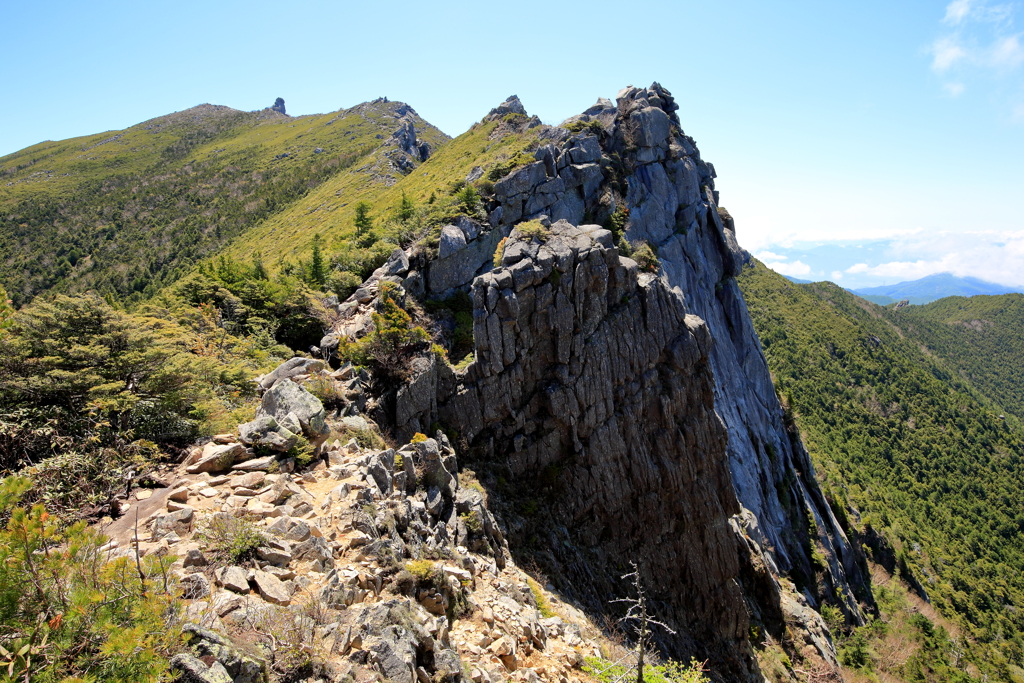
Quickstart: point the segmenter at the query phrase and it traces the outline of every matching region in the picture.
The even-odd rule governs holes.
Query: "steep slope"
[[[977,643],[967,658],[982,672],[1006,680],[1021,673],[1024,624],[1020,616],[1024,592],[1024,521],[1016,504],[1024,478],[1024,438],[1018,421],[1002,419],[996,406],[913,335],[927,318],[906,318],[867,303],[830,283],[796,285],[756,263],[738,278],[772,371],[823,478],[829,499],[848,530],[872,548],[873,559],[900,573]],[[955,317],[956,298],[930,312]]]
[[[1020,332],[1024,327],[1024,294],[1006,294],[1001,296],[950,297],[922,306],[904,307],[888,314],[888,318],[915,339],[924,343],[929,351],[957,370],[973,386],[1003,408],[1020,418],[1024,417],[1024,340]]]
[[[493,185],[479,184],[483,202],[441,228],[437,252],[426,242],[398,252],[338,308],[340,320],[321,348],[346,353],[345,338],[365,334],[381,283],[389,280],[434,306],[458,308],[459,292],[471,290],[474,355],[454,369],[430,356],[413,363],[413,379],[396,392],[379,383],[374,415],[401,439],[439,424],[449,428],[493,497],[515,553],[538,564],[558,586],[596,612],[607,611],[606,597],[626,591],[615,576],[630,555],[644,560],[642,571],[666,606],[677,634],[662,641],[671,654],[706,656],[730,681],[758,679],[748,639],[751,631],[787,639],[785,622],[803,635],[813,656],[833,663],[835,655],[820,617],[806,606],[824,601],[838,606],[852,624],[862,620],[858,599],[871,604],[863,559],[849,543],[817,485],[808,455],[786,422],[734,277],[748,256],[736,245],[731,218],[717,207],[712,170],[679,127],[671,94],[656,86],[621,91],[617,105],[605,100],[559,127],[533,127],[530,156],[507,168],[496,161]],[[485,166],[466,177],[489,175]]]
[[[72,292],[90,289],[136,299],[153,293],[191,268],[197,259],[212,253],[262,220],[272,216],[326,180],[358,164],[365,181],[389,182],[413,168],[448,137],[421,119],[408,105],[382,100],[328,114],[293,117],[271,110],[243,112],[220,106],[202,105],[123,130],[57,142],[46,142],[0,159],[0,279],[18,304],[48,289]]]

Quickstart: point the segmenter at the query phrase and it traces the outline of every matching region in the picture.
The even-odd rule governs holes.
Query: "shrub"
[[[63,528],[40,504],[29,509],[14,507],[32,485],[26,477],[10,477],[0,482],[0,515],[9,515],[8,524],[0,533],[0,646],[6,680],[44,681],[93,680],[155,683],[164,679],[169,656],[179,647],[173,597],[174,585],[169,581],[168,570],[175,557],[149,555],[137,562],[121,556],[112,560],[100,549],[108,540],[82,522]]]
[[[587,132],[596,135],[603,133],[604,129],[600,121],[595,119],[588,121],[578,120],[566,126],[566,129],[574,133]]]
[[[400,204],[396,216],[399,221],[405,222],[411,219],[415,213],[415,207],[412,201],[408,199],[405,192],[403,191]]]
[[[410,443],[416,443],[425,442],[428,437],[422,433],[416,432],[410,440]]]
[[[207,554],[213,559],[227,564],[238,565],[252,561],[255,557],[256,549],[265,544],[266,540],[261,531],[251,522],[243,518],[235,517],[227,513],[219,513],[210,516],[203,527],[198,530],[197,537],[207,544]]]
[[[480,196],[476,188],[471,185],[468,185],[457,193],[456,197],[462,205],[467,214],[474,215],[481,205],[481,201]]]
[[[616,209],[604,222],[603,227],[612,233],[616,245],[620,246],[625,242],[624,235],[629,219],[629,210],[624,204],[620,204]]]
[[[344,394],[343,386],[325,373],[318,373],[309,378],[303,385],[305,389],[318,398],[327,410],[336,410],[344,408],[347,403]]]
[[[532,220],[517,225],[514,232],[522,239],[535,239],[541,242],[546,241],[550,236],[550,230],[546,227],[538,220]]]
[[[483,530],[483,524],[478,513],[474,510],[458,515],[465,525],[468,531],[474,534],[480,534]]]
[[[642,242],[635,247],[632,253],[633,260],[635,260],[642,271],[655,272],[660,268],[660,262],[654,250],[647,242]]]
[[[413,326],[411,317],[395,300],[396,289],[395,284],[383,281],[380,285],[378,311],[372,314],[374,330],[357,342],[339,345],[338,356],[359,365],[369,365],[384,377],[392,380],[404,378],[407,373],[407,365],[416,347],[430,340],[429,334],[421,327]]]
[[[672,660],[667,661],[664,665],[649,665],[645,667],[643,677],[644,683],[708,683],[710,679],[704,675],[705,670],[703,664],[691,658],[689,666]],[[585,657],[582,670],[601,683],[614,683],[618,681],[636,681],[635,667],[597,657]]]
[[[443,579],[443,574],[435,562],[428,560],[413,560],[405,563],[404,568],[421,583],[428,583],[436,581],[439,577]]]

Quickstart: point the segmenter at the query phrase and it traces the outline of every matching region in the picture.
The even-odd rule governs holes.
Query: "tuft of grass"
[[[502,266],[502,261],[505,245],[507,241],[508,237],[503,237],[498,243],[492,259],[494,268],[498,268]]]
[[[531,577],[527,577],[527,583],[536,601],[538,610],[543,618],[548,618],[558,616],[552,609],[538,582]]]

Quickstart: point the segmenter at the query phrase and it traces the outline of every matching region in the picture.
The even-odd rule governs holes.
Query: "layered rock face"
[[[746,531],[766,550],[775,573],[793,574],[802,579],[814,575],[805,535],[812,517],[828,561],[826,580],[829,589],[841,588],[847,613],[857,621],[860,617],[855,596],[866,582],[856,563],[854,553],[816,483],[807,452],[788,428],[760,345],[734,277],[749,257],[738,245],[732,218],[718,207],[714,167],[702,160],[693,139],[683,133],[676,112],[678,106],[668,91],[656,84],[647,89],[625,88],[614,103],[603,98],[584,113],[540,134],[545,144],[536,151],[537,162],[519,168],[495,184],[488,225],[478,230],[479,238],[427,265],[427,274],[444,273],[446,277],[432,281],[425,291],[437,297],[471,281],[474,274],[488,271],[492,249],[519,221],[541,217],[578,224],[586,217],[622,216],[626,239],[635,246],[644,241],[655,249],[660,259],[659,276],[687,312],[705,320],[714,341],[708,354],[715,379],[715,408],[728,430],[727,450],[737,499],[753,515],[745,515]],[[583,129],[573,135],[565,126]]]
[[[787,430],[784,416],[759,342],[734,277],[749,257],[738,245],[731,216],[718,210],[718,192],[714,190],[715,167],[702,161],[692,139],[682,134],[675,111],[677,107],[668,92],[656,84],[648,89],[628,88],[619,93],[610,147],[626,150],[636,147],[632,163],[627,163],[625,206],[630,210],[626,236],[633,244],[643,240],[656,247],[664,279],[691,312],[705,320],[715,341],[709,357],[715,376],[715,407],[728,429],[728,453],[737,500],[754,515],[746,515],[748,533],[760,542],[783,573],[813,574],[802,532],[808,516],[813,516],[829,562],[827,581],[842,591],[847,612],[856,620],[860,615],[851,581],[859,587],[863,582],[849,543],[819,489],[809,458],[798,438]]]
[[[535,162],[518,168],[497,182],[487,207],[489,225],[454,225],[441,257],[420,266],[422,275],[403,268],[374,275],[401,281],[409,292],[440,297],[459,288],[472,290],[475,361],[460,373],[436,360],[419,360],[412,380],[398,391],[392,427],[401,439],[439,422],[459,432],[480,458],[505,463],[520,487],[548,492],[548,518],[540,553],[566,581],[562,586],[596,611],[606,610],[608,597],[625,592],[614,578],[634,558],[679,635],[662,643],[673,654],[708,656],[726,680],[757,680],[747,638],[748,617],[766,625],[788,619],[826,661],[835,664],[834,650],[818,614],[802,605],[836,594],[853,622],[862,618],[855,598],[866,583],[849,544],[818,487],[808,455],[787,423],[735,278],[749,257],[737,244],[732,218],[718,207],[714,167],[701,159],[693,140],[681,131],[672,95],[656,84],[647,89],[628,88],[557,127],[542,130]],[[588,217],[622,231],[619,244],[650,245],[661,263],[642,274],[635,263],[619,255],[610,232],[586,223]],[[550,235],[528,239],[513,228],[528,218],[550,226]],[[816,573],[808,530],[816,529],[829,566]],[[779,576],[791,577],[801,592],[780,597]],[[501,267],[491,270],[492,249],[507,235]]]
[[[728,519],[739,512],[728,471],[725,428],[714,412],[713,378],[707,358],[713,343],[705,322],[687,313],[681,301],[652,273],[639,274],[637,263],[618,255],[609,232],[597,226],[575,227],[562,220],[552,225],[547,241],[512,239],[505,248],[502,267],[473,281],[475,362],[459,377],[439,363],[400,395],[400,407],[424,401],[420,410],[402,414],[405,429],[423,429],[433,413],[492,458],[506,459],[513,477],[529,486],[543,473],[558,472],[554,487],[563,494],[549,500],[547,538],[541,540],[569,591],[596,611],[604,611],[609,594],[616,594],[620,568],[639,561],[650,591],[666,606],[660,611],[680,635],[667,641],[671,651],[709,657],[728,680],[757,680],[746,639],[748,621],[739,579],[743,557]],[[436,389],[435,404],[422,385]]]

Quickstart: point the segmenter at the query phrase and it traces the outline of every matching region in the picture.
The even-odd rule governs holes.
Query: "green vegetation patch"
[[[1024,438],[1018,420],[1000,418],[1003,410],[952,366],[934,354],[925,352],[911,325],[897,326],[888,313],[827,282],[797,286],[759,264],[744,271],[738,279],[781,396],[793,415],[827,489],[844,492],[843,500],[861,515],[850,531],[870,537],[877,530],[894,546],[894,557],[875,557],[925,589],[933,604],[975,644],[964,658],[984,672],[1007,680],[1007,667],[1024,664],[1024,515],[1016,504],[1024,479]]]

